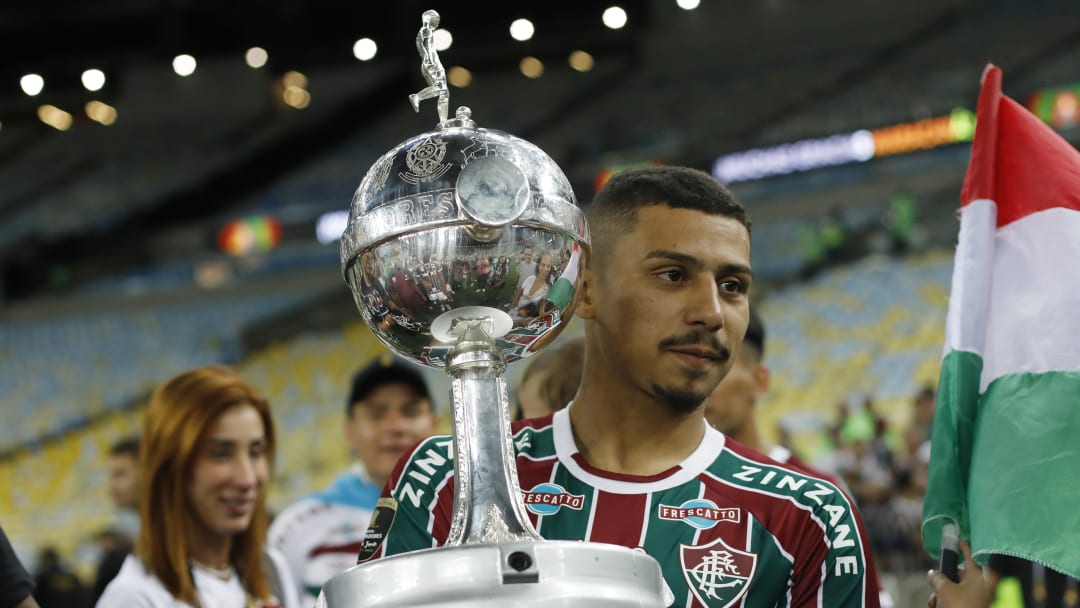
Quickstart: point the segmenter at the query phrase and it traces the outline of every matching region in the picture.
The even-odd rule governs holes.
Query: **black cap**
[[[346,405],[346,414],[351,414],[353,405],[365,399],[376,389],[383,385],[394,383],[401,383],[411,387],[424,397],[430,399],[430,394],[426,383],[420,370],[414,365],[392,356],[384,356],[377,359],[355,373]]]

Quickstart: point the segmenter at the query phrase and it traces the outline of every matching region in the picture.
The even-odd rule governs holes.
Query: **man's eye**
[[[659,276],[666,281],[674,283],[682,281],[684,277],[683,271],[678,269],[673,269],[661,272],[658,276]]]
[[[736,279],[724,279],[720,284],[722,289],[727,292],[734,293],[742,293],[746,291],[746,285],[743,281]]]

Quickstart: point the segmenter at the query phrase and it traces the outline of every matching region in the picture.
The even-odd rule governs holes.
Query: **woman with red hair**
[[[184,606],[203,608],[294,608],[297,604],[291,579],[281,557],[265,549],[264,542],[269,518],[265,506],[266,492],[273,466],[275,438],[269,403],[229,367],[212,365],[185,372],[157,388],[146,411],[140,453],[140,469],[144,482],[140,502],[141,528],[134,555],[128,557],[116,578],[111,582],[97,604],[98,608],[150,608]]]

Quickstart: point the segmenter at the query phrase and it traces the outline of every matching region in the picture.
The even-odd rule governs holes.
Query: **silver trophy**
[[[425,11],[417,42],[428,87],[409,97],[415,110],[424,99],[438,98],[439,128],[407,140],[375,161],[353,198],[341,249],[342,269],[360,312],[378,338],[392,350],[420,364],[446,369],[452,378],[455,489],[452,521],[447,545],[363,563],[328,581],[319,602],[332,608],[374,608],[416,606],[656,607],[669,605],[658,563],[642,551],[606,544],[542,540],[531,523],[520,492],[509,425],[509,398],[503,373],[507,364],[535,353],[559,333],[572,314],[590,244],[587,225],[567,179],[555,162],[534,144],[501,132],[478,128],[465,106],[448,119],[446,77],[432,41],[439,17],[435,11]]]

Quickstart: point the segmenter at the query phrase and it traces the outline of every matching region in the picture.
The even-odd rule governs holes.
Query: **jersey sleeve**
[[[452,508],[452,485],[453,463],[450,453],[452,442],[449,437],[432,437],[422,442],[398,462],[387,483],[367,529],[357,563],[407,552],[436,547],[445,542]]]
[[[802,496],[804,504],[810,507],[824,532],[824,543],[820,534],[804,535],[803,542],[799,544],[802,554],[796,558],[792,599],[792,607],[801,608],[880,608],[879,591],[877,587],[877,579],[870,548],[859,514],[845,494],[833,484],[823,480],[815,480],[812,485]]]

